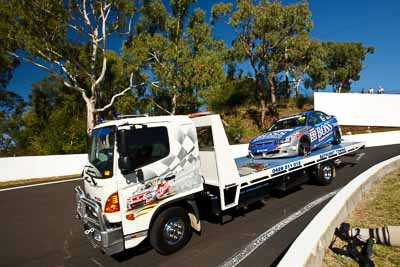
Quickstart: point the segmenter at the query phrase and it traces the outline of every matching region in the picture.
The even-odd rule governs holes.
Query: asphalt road
[[[74,212],[75,205],[73,189],[80,181],[60,183],[0,192],[1,227],[0,232],[0,266],[148,266],[218,266],[262,233],[280,221],[314,200],[345,185],[352,179],[373,165],[387,159],[400,154],[400,145],[370,148],[359,151],[366,154],[357,162],[356,157],[342,157],[343,166],[338,169],[336,178],[331,185],[323,187],[310,184],[306,184],[284,196],[276,196],[268,198],[264,203],[260,203],[238,213],[235,219],[223,225],[205,221],[201,221],[203,229],[201,236],[194,234],[188,245],[180,251],[172,255],[166,256],[161,256],[144,244],[138,248],[129,251],[116,257],[107,256],[92,248],[83,235],[79,222],[75,219]],[[322,203],[278,232],[242,262],[239,266],[268,266],[276,264],[293,241],[309,222],[326,203]]]

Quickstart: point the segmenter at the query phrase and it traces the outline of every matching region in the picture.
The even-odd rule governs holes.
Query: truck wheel
[[[187,213],[183,208],[179,207],[172,207],[161,212],[155,220],[150,230],[149,239],[152,246],[157,252],[163,255],[171,254],[177,251],[186,245],[186,243],[190,240],[192,233],[191,225],[190,220]]]
[[[317,183],[321,185],[329,185],[332,181],[335,175],[335,170],[334,166],[331,162],[327,161],[329,162],[324,162],[320,164],[316,167],[316,171],[315,176],[314,178]]]
[[[335,129],[333,133],[333,139],[332,143],[333,145],[337,145],[341,143],[341,136],[340,132],[338,128],[335,128]]]
[[[310,154],[311,147],[310,142],[304,137],[300,139],[298,146],[298,155],[302,156],[306,156],[309,152]]]

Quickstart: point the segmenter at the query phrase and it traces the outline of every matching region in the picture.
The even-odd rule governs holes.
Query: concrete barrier
[[[367,147],[381,146],[385,145],[400,144],[400,131],[392,131],[388,132],[371,133],[365,134],[349,135],[345,135],[341,138],[346,141],[356,141],[365,142]]]
[[[41,156],[18,157],[0,158],[0,182],[15,180],[41,178],[48,177],[73,175],[81,173],[83,167],[87,161],[87,154],[74,154],[72,155],[63,155]],[[343,136],[343,139],[347,141],[361,141],[366,142],[366,147],[375,146],[396,144],[400,144],[400,131],[395,131],[393,132],[389,132]],[[248,144],[230,145],[234,159],[248,155]]]
[[[348,93],[326,93],[314,93],[314,110],[320,110],[330,115],[334,115],[337,117],[339,124],[344,125],[373,126],[379,126],[400,127],[400,106],[400,95],[396,94],[370,94]]]
[[[83,167],[87,161],[87,154],[74,154],[70,155],[62,155],[40,156],[12,157],[0,158],[0,182],[14,180],[18,180],[40,178],[60,176],[65,176],[79,174],[82,172]]]
[[[339,226],[351,213],[357,204],[376,182],[389,173],[396,169],[400,168],[400,155],[375,165],[355,178],[348,184],[333,198],[327,204],[314,218],[297,238],[287,252],[280,262],[278,266],[282,267],[291,266],[321,266],[326,249],[332,240],[335,228]]]

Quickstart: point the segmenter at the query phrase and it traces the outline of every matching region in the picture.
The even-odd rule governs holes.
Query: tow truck
[[[234,157],[234,151],[237,147],[229,145],[222,121],[218,114],[201,114],[197,116],[123,116],[119,119],[102,123],[95,127],[90,138],[88,162],[83,171],[84,189],[79,186],[75,188],[77,218],[82,222],[83,231],[93,246],[100,249],[109,256],[137,246],[147,238],[152,247],[159,253],[164,255],[173,253],[184,247],[191,237],[193,231],[201,232],[200,208],[219,219],[233,210],[261,200],[272,190],[284,191],[313,178],[318,184],[329,185],[335,176],[335,166],[340,163],[340,156],[353,153],[365,145],[360,142],[343,142],[338,145],[332,145],[313,151],[305,156],[276,159],[256,159],[249,157],[246,150],[238,157]]]

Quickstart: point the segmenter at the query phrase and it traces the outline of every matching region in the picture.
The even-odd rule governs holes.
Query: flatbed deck
[[[241,188],[254,184],[294,171],[316,164],[320,162],[347,154],[362,148],[366,144],[359,142],[343,142],[338,145],[330,145],[314,150],[306,157],[299,156],[287,158],[271,159],[258,159],[247,157],[243,157],[235,158],[235,162],[242,180]]]

